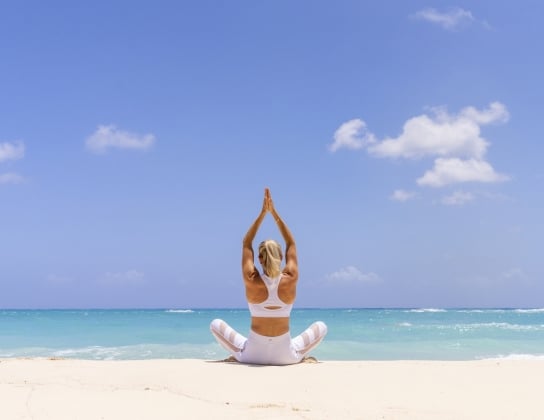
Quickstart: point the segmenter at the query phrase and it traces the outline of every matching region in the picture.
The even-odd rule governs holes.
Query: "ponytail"
[[[267,240],[262,242],[259,246],[259,255],[261,256],[263,269],[265,274],[270,277],[273,278],[277,277],[281,272],[280,268],[282,259],[283,258],[282,253],[281,247],[276,241],[272,240]]]

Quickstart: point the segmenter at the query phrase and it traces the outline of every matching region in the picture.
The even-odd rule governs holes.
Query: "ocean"
[[[291,328],[293,336],[300,333],[315,320],[321,320],[328,325],[328,336],[311,354],[320,360],[473,360],[493,358],[544,358],[544,309],[429,309],[294,309],[291,315]],[[194,358],[212,360],[222,359],[229,356],[215,341],[209,331],[209,324],[215,318],[223,319],[245,336],[249,328],[249,313],[247,309],[217,309],[45,310],[0,310],[0,358],[27,357],[48,357],[105,360]]]

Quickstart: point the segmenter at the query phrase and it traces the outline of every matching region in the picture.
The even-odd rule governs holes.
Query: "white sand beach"
[[[281,367],[269,366],[253,366],[201,360],[88,361],[84,360],[2,359],[0,363],[0,419],[5,420],[28,419],[36,420],[205,419],[477,419],[544,419],[542,392],[544,381],[544,360],[492,360],[463,362],[421,361],[387,361],[383,362],[361,361],[329,361]]]

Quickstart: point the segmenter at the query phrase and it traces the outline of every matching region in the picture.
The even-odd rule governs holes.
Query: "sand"
[[[176,360],[104,361],[29,359],[1,359],[0,364],[0,420],[60,420],[215,419],[432,419],[509,419],[544,419],[544,360],[494,360],[459,362],[445,361],[328,361],[281,367],[271,366],[253,366],[211,361],[182,359]]]

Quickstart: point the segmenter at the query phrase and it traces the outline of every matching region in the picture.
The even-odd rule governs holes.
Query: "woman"
[[[269,365],[285,365],[298,363],[321,342],[327,332],[326,324],[318,321],[292,340],[289,326],[290,314],[296,295],[296,287],[298,279],[298,266],[295,242],[292,234],[275,209],[269,190],[266,187],[262,209],[258,217],[250,227],[243,240],[242,255],[242,271],[251,318],[251,329],[247,338],[238,333],[222,320],[216,318],[210,325],[211,332],[222,346],[239,362]],[[254,263],[254,253],[252,243],[261,224],[267,213],[272,215],[286,244],[285,253],[285,267],[281,270],[282,256],[281,246],[275,240],[266,240],[259,245],[258,256],[263,273],[259,273]]]

